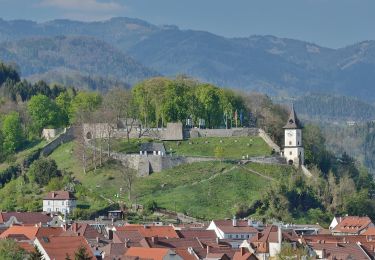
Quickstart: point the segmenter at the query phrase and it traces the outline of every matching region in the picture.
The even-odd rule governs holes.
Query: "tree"
[[[87,250],[85,246],[81,245],[75,253],[75,255],[74,259],[77,260],[91,260],[92,258],[87,252]]]
[[[3,140],[3,150],[4,150],[6,154],[12,154],[18,150],[20,148],[21,148],[24,142],[24,135],[23,130],[21,125],[21,121],[18,113],[16,112],[12,112],[4,117],[2,128]]]
[[[40,134],[42,129],[46,127],[56,128],[62,126],[62,115],[60,110],[56,103],[46,96],[41,94],[34,96],[29,100],[28,106],[28,112],[32,120],[32,132],[37,135]]]
[[[308,250],[307,250],[304,248],[296,247],[292,247],[292,245],[290,244],[283,243],[281,246],[281,250],[277,255],[277,259],[281,260],[294,259],[304,259],[309,260],[307,259],[312,259],[309,255]]]
[[[21,248],[18,245],[14,240],[6,239],[2,240],[0,240],[0,259],[5,260],[20,260],[27,259],[27,253]]]
[[[42,158],[38,160],[37,160],[32,163],[28,172],[29,177],[31,181],[35,182],[42,186],[43,186],[47,185],[52,178],[60,176],[60,173],[57,167],[57,165],[55,161],[51,159]]]
[[[123,175],[125,179],[128,193],[128,200],[131,201],[132,196],[133,184],[136,179],[137,173],[136,175],[136,171],[130,168],[128,164],[130,163],[128,162],[124,162],[118,165],[121,167],[121,172]]]
[[[34,251],[30,254],[28,259],[31,260],[41,260],[43,256],[39,249],[37,248],[39,247],[34,246]]]

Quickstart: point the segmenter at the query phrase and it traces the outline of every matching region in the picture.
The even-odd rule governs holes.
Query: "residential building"
[[[333,235],[357,235],[361,234],[371,227],[375,227],[370,218],[368,217],[350,216],[346,216],[338,219],[340,222],[336,225],[335,225],[331,231]]]
[[[13,225],[34,225],[39,224],[43,226],[45,226],[50,225],[53,221],[53,217],[49,214],[44,213],[40,212],[0,212],[0,227],[9,227]]]
[[[73,194],[67,191],[54,191],[49,193],[44,197],[43,202],[43,210],[44,212],[53,213],[64,213],[70,214],[76,207],[76,199]]]
[[[127,259],[138,259],[159,260],[183,260],[183,258],[177,254],[174,250],[162,248],[149,248],[133,247],[128,249],[124,255],[126,260]]]
[[[140,155],[155,155],[164,156],[166,155],[166,151],[163,143],[157,143],[151,142],[149,143],[145,143],[141,144],[140,151]]]

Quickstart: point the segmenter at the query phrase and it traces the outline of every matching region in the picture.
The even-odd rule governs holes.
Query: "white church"
[[[288,164],[298,166],[304,165],[304,150],[302,142],[302,126],[296,115],[293,104],[291,110],[286,126],[283,127],[284,131],[284,146],[283,155],[286,159]]]

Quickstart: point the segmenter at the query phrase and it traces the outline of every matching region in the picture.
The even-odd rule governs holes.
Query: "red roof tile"
[[[55,191],[48,193],[44,198],[44,200],[72,200],[77,199],[74,196],[74,195],[67,191]]]
[[[10,220],[11,217],[15,217],[19,223],[26,225],[31,224],[40,224],[38,223],[46,224],[52,220],[51,216],[44,213],[38,212],[0,212],[0,223],[4,223]]]
[[[177,238],[179,237],[173,227],[169,226],[153,226],[133,225],[127,225],[120,227],[116,227],[116,231],[138,231],[142,236],[147,237],[160,237]]]
[[[371,219],[368,217],[348,216],[343,218],[341,222],[331,231],[334,233],[359,233],[365,229],[372,225],[373,226]]]
[[[75,252],[82,246],[86,248],[88,255],[94,258],[92,251],[87,242],[84,238],[79,236],[71,237],[58,236],[56,237],[42,238],[38,238],[38,240],[48,255],[52,259],[65,259],[68,253],[71,258],[74,258]]]
[[[236,220],[236,224],[234,227],[232,220],[214,220],[214,222],[218,228],[224,232],[225,233],[256,233],[259,231],[253,227],[248,225],[248,221],[246,220]]]
[[[131,247],[133,248],[129,248],[124,255],[126,256],[135,257],[139,257],[145,259],[159,260],[163,260],[163,257],[167,255],[169,251],[169,249],[163,248],[149,248]]]

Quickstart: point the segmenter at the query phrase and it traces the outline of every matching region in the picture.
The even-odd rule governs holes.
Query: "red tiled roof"
[[[42,238],[38,238],[38,240],[48,255],[52,259],[66,259],[67,254],[72,258],[77,250],[82,246],[86,248],[87,254],[93,258],[94,258],[92,251],[84,237],[78,236],[73,237],[55,236],[57,237]]]
[[[4,223],[10,220],[11,217],[16,217],[17,221],[25,225],[32,224],[40,224],[38,223],[46,224],[52,220],[52,216],[39,212],[0,212],[0,223]]]
[[[233,226],[233,224],[232,220],[214,220],[214,222],[218,228],[224,232],[225,233],[255,233],[259,232],[253,227],[248,225],[248,221],[246,220],[237,220],[235,226]]]
[[[35,248],[33,244],[28,242],[17,242],[17,243],[21,248],[30,253],[31,253],[35,252]]]
[[[48,227],[26,226],[11,226],[5,231],[0,235],[0,238],[14,238],[21,235],[25,237],[30,240],[32,240],[36,238],[37,237],[47,237],[61,234],[63,231],[63,229],[58,227]]]
[[[76,198],[75,199],[74,195],[67,191],[55,191],[48,193],[44,198],[44,200],[75,200]]]
[[[135,257],[139,257],[145,259],[159,260],[163,260],[163,257],[167,255],[169,251],[169,249],[163,248],[147,248],[135,247],[131,247],[133,248],[129,248],[124,255],[126,256]]]
[[[39,229],[39,227],[33,226],[12,226],[10,227],[0,235],[0,239],[8,238],[15,235],[22,235],[31,240],[35,239],[37,233]]]
[[[253,254],[249,252],[250,251],[244,248],[242,248],[234,254],[233,259],[234,260],[257,260],[257,257]]]
[[[332,232],[337,233],[337,232],[342,233],[357,233],[365,229],[371,225],[372,223],[371,219],[368,217],[348,216],[343,218],[341,222],[332,230]]]
[[[372,227],[368,228],[364,233],[363,231],[362,235],[371,236],[375,236],[375,227]]]
[[[142,236],[147,237],[160,237],[177,238],[179,237],[173,227],[169,226],[153,226],[133,225],[127,225],[120,227],[116,227],[116,231],[138,231]]]
[[[73,223],[68,230],[62,233],[61,236],[75,236],[79,235],[84,237],[87,239],[95,239],[97,238],[104,239],[104,236],[100,233],[93,227],[86,223]]]
[[[185,229],[183,230],[178,230],[176,231],[179,236],[179,237],[184,238],[197,238],[195,237],[202,239],[216,239],[216,234],[214,230],[196,229]]]
[[[338,259],[336,260],[347,259],[366,260],[370,259],[367,254],[363,251],[363,248],[355,243],[310,243],[312,244],[308,244],[312,247],[313,250],[325,250],[326,255],[325,258],[330,259]]]
[[[197,259],[186,250],[188,249],[177,249],[175,250],[177,254],[185,260],[195,260]]]

